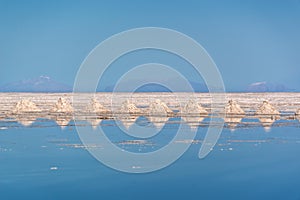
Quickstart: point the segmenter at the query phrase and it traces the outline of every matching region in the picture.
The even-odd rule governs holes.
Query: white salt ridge
[[[263,103],[258,109],[255,114],[258,115],[280,115],[280,112],[272,105],[267,101],[263,101]]]
[[[204,108],[195,101],[193,100],[189,100],[189,101],[183,108],[181,112],[183,114],[194,114],[205,115],[209,113],[204,109],[206,108]]]
[[[142,113],[141,109],[137,108],[136,105],[130,102],[128,101],[130,100],[127,100],[123,102],[119,111],[120,111],[120,113],[138,114]]]
[[[27,100],[22,99],[24,100],[19,101],[15,106],[13,110],[13,113],[20,114],[18,113],[31,112],[37,112],[41,111],[36,105],[36,104],[31,101]]]
[[[154,103],[153,101],[149,106],[149,114],[152,115],[164,115],[173,114],[173,111],[166,105],[167,104],[163,102],[159,99],[156,99]]]
[[[87,108],[88,112],[99,113],[107,113],[110,111],[103,106],[103,105],[98,102],[96,98],[93,98]]]
[[[60,112],[69,113],[73,112],[73,108],[71,104],[65,99],[63,98],[59,98],[59,99],[55,104],[52,110],[54,112]]]
[[[229,101],[225,109],[226,114],[238,114],[242,115],[245,114],[245,111],[241,108],[239,104],[233,100],[229,100]]]

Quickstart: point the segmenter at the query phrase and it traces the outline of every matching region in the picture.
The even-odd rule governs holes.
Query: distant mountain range
[[[70,86],[56,81],[47,76],[41,76],[31,79],[25,80],[9,83],[0,87],[0,92],[45,92],[49,93],[54,92],[58,93],[67,92],[72,92],[72,87]],[[284,85],[280,84],[271,83],[264,81],[266,82],[258,82],[250,84],[245,90],[235,91],[236,92],[292,92],[295,90],[290,89]],[[145,85],[144,85],[136,90],[136,92],[171,92],[169,89],[159,84],[150,83]],[[208,87],[203,83],[201,83],[190,81],[190,85],[191,85],[195,92],[208,92]],[[103,87],[98,87],[97,92],[112,92],[114,88],[114,85]],[[179,85],[175,88],[181,92],[185,92],[184,88]],[[128,92],[129,90],[124,89],[122,92]],[[172,80],[172,83],[176,83],[176,80]],[[231,90],[226,92],[232,92]],[[131,83],[126,83],[129,85]]]
[[[274,83],[272,83],[264,81],[265,82],[258,82],[250,84],[246,89],[246,92],[290,92],[295,91],[291,89],[282,84]]]
[[[70,92],[72,91],[72,87],[62,83],[60,83],[54,80],[47,76],[39,76],[39,77],[31,79],[18,81],[16,82],[9,83],[0,87],[0,92],[50,92]]]

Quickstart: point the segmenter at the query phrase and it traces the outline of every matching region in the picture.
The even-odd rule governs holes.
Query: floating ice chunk
[[[54,171],[58,170],[58,167],[54,166],[52,167],[50,167],[51,172],[52,171]]]

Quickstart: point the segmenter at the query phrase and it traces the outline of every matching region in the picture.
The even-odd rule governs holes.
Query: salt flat
[[[190,99],[194,99],[204,107],[209,110],[211,106],[212,99],[210,93],[135,93],[131,94],[127,93],[96,93],[95,96],[104,107],[110,108],[120,106],[123,101],[128,100],[140,107],[148,107],[150,103],[158,99],[164,101],[172,110],[180,110],[180,106],[184,105]],[[264,100],[268,100],[273,105],[281,112],[288,113],[295,113],[300,107],[300,93],[226,93],[225,95],[226,101],[233,99],[247,112],[254,112],[261,105]],[[79,93],[81,94],[65,93],[0,93],[0,114],[2,115],[11,111],[18,102],[23,99],[27,99],[33,101],[41,110],[45,111],[50,110],[60,97],[65,98],[71,102],[74,96],[79,103],[83,110],[91,100],[91,94]]]

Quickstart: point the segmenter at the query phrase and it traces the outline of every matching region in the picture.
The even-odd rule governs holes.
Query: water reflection
[[[166,123],[169,119],[169,117],[165,116],[149,116],[147,117],[150,122],[158,129],[159,129],[163,128]]]
[[[35,122],[37,118],[33,116],[28,116],[30,117],[26,116],[19,116],[15,118],[17,122],[21,124],[26,127],[30,126]]]
[[[103,120],[112,120],[124,126],[124,128],[129,129],[134,125],[148,127],[150,124],[152,128],[162,129],[171,118],[172,124],[178,124],[183,123],[189,126],[193,130],[197,129],[199,126],[203,127],[214,126],[214,124],[203,122],[206,118],[215,117],[208,115],[207,116],[201,115],[186,115],[171,117],[160,115],[147,115],[143,116],[130,114],[116,114],[115,116],[107,115],[86,115],[78,116],[77,121],[79,121],[81,126],[91,126],[94,130],[100,125]],[[73,120],[73,115],[65,113],[60,113],[49,115],[47,114],[31,113],[26,114],[10,115],[2,115],[1,120],[1,126],[6,127],[19,126],[12,122],[17,122],[25,127],[49,127],[48,120],[55,121],[57,125],[63,129],[68,126],[74,126],[69,122]],[[233,131],[239,128],[252,127],[258,127],[263,126],[266,132],[269,132],[276,120],[281,119],[280,115],[256,115],[252,116],[234,115],[227,115],[224,119],[225,123],[224,128],[228,128]],[[286,126],[287,123],[291,124],[292,123],[298,124],[300,120],[300,115],[294,115],[289,117],[282,117],[283,122],[276,123],[276,126]],[[260,121],[255,121],[254,119],[258,119]],[[141,118],[141,120],[137,119]]]
[[[59,115],[57,116],[52,116],[50,119],[55,121],[61,128],[61,129],[65,129],[68,125],[72,119],[72,116],[70,115]]]
[[[103,120],[104,119],[96,118],[92,118],[94,119],[89,119],[87,120],[91,125],[94,130],[97,129],[97,128]]]
[[[196,130],[199,126],[201,122],[205,119],[205,117],[201,117],[200,115],[198,116],[190,117],[184,116],[186,117],[181,117],[181,118],[192,130]]]
[[[266,132],[270,132],[271,130],[271,128],[274,122],[278,119],[279,119],[279,116],[273,115],[265,115],[267,116],[262,116],[258,118],[261,124],[264,128],[264,129]]]
[[[118,122],[116,123],[121,122],[122,125],[127,129],[129,129],[134,123],[135,125],[136,119],[137,121],[138,116],[129,114],[116,114],[115,117],[117,121]]]
[[[228,126],[231,131],[235,131],[235,130],[239,123],[240,124],[242,121],[243,117],[241,116],[230,116],[228,114],[224,120],[225,122]]]

